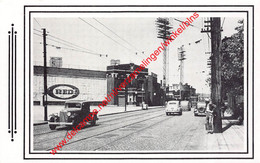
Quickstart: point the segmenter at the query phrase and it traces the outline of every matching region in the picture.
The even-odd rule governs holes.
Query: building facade
[[[139,66],[132,63],[128,64],[121,64],[120,65],[118,61],[117,64],[107,66],[107,71],[97,71],[91,70],[77,69],[54,67],[47,67],[47,95],[47,105],[63,105],[66,100],[79,100],[98,101],[102,101],[113,89],[117,87]],[[109,105],[115,105],[119,106],[130,105],[141,106],[142,103],[146,103],[150,106],[159,105],[164,105],[164,92],[162,88],[161,89],[161,84],[157,83],[157,75],[153,73],[150,75],[148,75],[148,69],[146,68],[141,71],[137,75],[127,86],[120,91],[117,96],[112,99]],[[34,105],[43,105],[44,83],[44,66],[34,66],[33,79],[33,101]]]
[[[147,100],[147,86],[148,88],[146,77],[147,79],[148,74],[148,70],[149,69],[145,68],[138,74],[137,74],[136,78],[131,81],[122,91],[119,91],[119,94],[109,103],[112,105],[124,106],[125,104],[130,105],[135,105],[140,106],[142,102],[146,102]],[[119,86],[125,79],[127,77],[132,73],[133,73],[135,69],[140,66],[131,63],[129,64],[120,64],[107,66],[107,94],[110,94],[112,90],[116,87],[120,87]]]
[[[191,86],[187,83],[183,84],[185,85],[181,84],[173,84],[167,88],[166,92],[166,97],[168,101],[174,99],[189,100],[190,98],[190,96],[192,96],[196,95],[196,89]]]
[[[162,85],[157,82],[157,74],[153,73],[152,72],[150,76],[149,74],[147,79],[148,85],[148,93],[147,91],[148,95],[147,93],[148,99],[147,104],[150,106],[159,106],[164,104],[165,103],[164,100],[165,102],[164,96],[165,98],[164,93],[162,86]]]
[[[89,70],[75,69],[52,67],[47,67],[47,81],[48,93],[47,100],[49,105],[55,105],[64,104],[65,101],[70,99],[75,100],[85,100],[98,101],[102,101],[106,95],[107,91],[107,86],[106,71],[97,71]],[[44,81],[43,74],[44,70],[43,66],[34,66],[33,87],[33,100],[35,105],[42,105],[43,100],[44,86]]]
[[[148,70],[146,67],[144,70],[140,71],[140,72],[136,77],[136,78],[129,83],[126,88],[119,92],[118,96],[114,98],[113,99],[110,103],[112,105],[124,106],[125,104],[130,105],[134,105],[139,106],[143,103],[145,103],[149,105],[150,106],[157,105],[163,105],[164,101],[163,97],[163,89],[161,89],[161,85],[157,82],[157,75],[153,73],[150,74],[152,75],[148,75]],[[109,94],[113,88],[117,87],[123,82],[125,78],[131,74],[139,66],[132,63],[128,64],[114,64],[107,67],[107,88],[108,92],[107,93]]]

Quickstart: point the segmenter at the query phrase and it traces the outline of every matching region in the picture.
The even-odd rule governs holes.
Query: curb
[[[125,113],[138,111],[142,111],[144,109],[140,109],[138,110],[134,110],[123,112],[119,112],[111,113],[100,115],[98,116],[104,116],[118,114]],[[163,106],[159,106],[157,107],[149,108],[148,106],[148,109],[163,108]]]
[[[144,109],[137,109],[139,110],[134,110],[123,112],[119,112],[111,113],[100,115],[98,116],[104,116],[118,114],[132,112],[138,111],[142,111]],[[44,121],[42,122],[38,122],[33,124],[33,126],[44,125],[44,124],[48,124],[48,121]],[[148,106],[148,109],[150,109],[163,108],[165,106],[156,106],[149,108]]]
[[[41,125],[48,124],[48,121],[44,121],[42,122],[38,122],[33,124],[33,126]]]

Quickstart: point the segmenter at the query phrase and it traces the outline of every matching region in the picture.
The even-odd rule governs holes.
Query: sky
[[[36,65],[43,65],[43,55],[42,34],[41,29],[46,27],[47,35],[47,62],[52,57],[62,57],[63,63],[63,67],[76,68],[80,68],[96,70],[106,70],[106,66],[110,65],[110,59],[120,59],[122,64],[131,62],[140,65],[142,60],[151,54],[161,44],[162,40],[157,37],[157,29],[155,24],[156,16],[146,16],[140,15],[138,16],[120,17],[120,15],[116,17],[103,16],[99,16],[93,17],[76,16],[72,17],[48,17],[36,16],[32,18],[32,27],[33,63]],[[200,32],[206,17],[198,17],[184,32],[179,35],[177,39],[172,42],[169,48],[169,84],[178,84],[180,79],[178,68],[180,64],[177,57],[177,48],[184,45],[185,53],[187,58],[184,62],[184,83],[187,83],[197,89],[197,93],[209,93],[210,90],[205,81],[209,76],[210,69],[206,67],[209,54],[204,53],[210,51],[210,39],[207,34]],[[239,15],[234,17],[234,15],[231,16],[221,17],[221,23],[223,28],[222,37],[231,35],[236,32],[234,29],[238,25],[237,21],[243,18]],[[163,65],[163,55],[160,54],[157,60],[151,63],[148,67],[149,71],[158,74],[158,82],[162,81]],[[173,27],[173,31],[177,29],[180,23],[173,18],[183,20],[187,17],[175,16],[177,17],[169,17],[169,21]],[[198,44],[194,42],[202,39]]]

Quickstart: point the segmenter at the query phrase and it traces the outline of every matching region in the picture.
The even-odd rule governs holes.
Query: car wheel
[[[77,120],[73,120],[72,123],[72,127],[76,127],[78,125],[78,121]]]
[[[97,119],[95,114],[93,121],[92,119],[91,124],[91,126],[95,126],[96,124],[96,119]]]
[[[51,130],[55,130],[56,129],[56,125],[49,125],[49,127]]]
[[[169,115],[166,111],[166,115],[168,116]]]
[[[95,119],[91,121],[91,126],[95,126],[96,124],[96,120]]]
[[[198,115],[194,113],[194,116],[196,116]]]
[[[179,114],[182,115],[182,112]]]

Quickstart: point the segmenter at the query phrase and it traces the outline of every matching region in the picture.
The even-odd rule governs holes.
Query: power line
[[[92,18],[107,29],[118,37],[122,40],[126,42],[127,44],[131,46],[137,50],[138,50],[135,46],[130,43],[120,36],[109,28],[105,25],[95,18]]]
[[[54,45],[50,44],[46,44],[53,47],[54,47],[58,49],[62,49],[61,48],[63,49],[76,51],[85,53],[97,55],[101,56],[105,56],[106,55],[92,52],[85,51],[78,49],[72,49],[64,47]],[[48,39],[55,42],[68,46],[67,44],[64,44],[58,41],[48,38],[46,39]],[[32,33],[38,36],[42,37],[42,35],[36,33]],[[69,46],[72,47],[73,48],[75,47]],[[107,54],[106,56],[108,56]]]
[[[174,18],[173,17],[174,20],[182,23],[186,21],[182,21],[178,19]],[[200,28],[189,23],[190,26],[200,29]]]
[[[65,40],[53,35],[49,34],[46,36],[49,36],[58,40],[68,43],[70,45],[72,45],[78,48],[83,49],[88,51],[93,52],[92,50],[88,49],[85,48],[70,42]],[[42,31],[35,29],[34,28],[35,31],[42,32]]]
[[[80,50],[68,48],[64,47],[51,44],[47,44],[45,45],[53,47],[57,49],[62,49],[74,51],[85,53],[96,55],[101,56],[99,57],[104,56],[108,57],[107,53],[106,55],[104,54],[93,53],[91,52]]]
[[[34,30],[41,33],[43,32],[41,30],[33,29]]]
[[[59,38],[55,36],[49,34],[47,35],[53,38],[57,39],[61,41],[63,41],[67,43],[71,43],[70,44],[82,49],[92,52],[93,52],[93,51],[82,47],[67,41]]]
[[[96,18],[92,18],[107,29],[118,37],[129,45],[134,48],[138,51],[139,51],[136,47],[120,36],[112,30],[106,26],[106,25],[102,23],[98,20]],[[143,52],[141,53],[146,57],[147,57]]]
[[[104,56],[108,57],[107,53],[105,56],[105,54],[101,54],[89,52],[86,51],[73,49],[64,47],[58,46],[51,44],[47,44],[47,46],[49,46],[54,47],[58,49],[62,49],[74,51],[85,53],[96,55],[101,56],[99,57]]]
[[[89,23],[85,20],[79,17],[80,20],[87,24],[101,33],[107,37],[115,42],[119,45],[123,47],[128,50],[132,51],[132,50],[126,47],[120,43],[109,36],[103,32],[102,31],[91,24]]]
[[[69,47],[75,48],[76,47],[72,46],[69,44],[58,41],[51,38],[47,37],[47,39],[60,44],[65,45]],[[42,35],[35,33],[34,34],[41,37],[42,37]],[[80,48],[79,50],[81,50]]]
[[[38,22],[36,18],[33,19],[37,22],[36,23],[41,27],[39,28],[42,28],[41,24]]]

